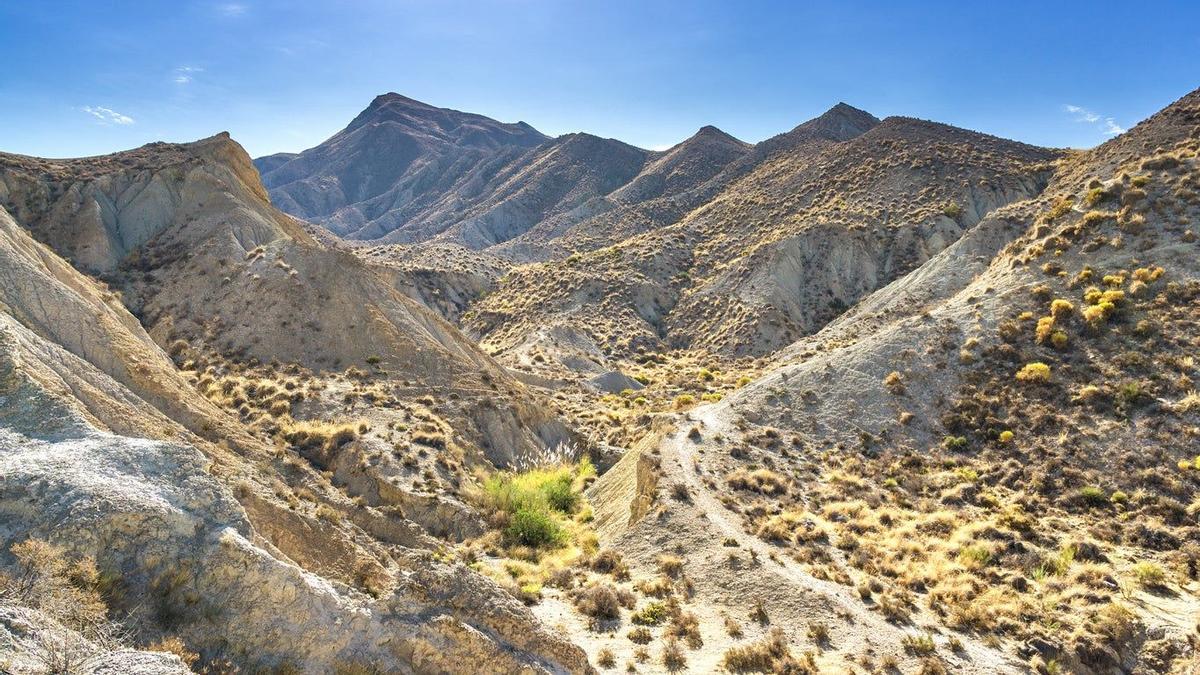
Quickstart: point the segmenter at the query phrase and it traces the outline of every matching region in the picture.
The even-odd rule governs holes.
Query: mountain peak
[[[846,140],[862,134],[880,123],[879,119],[867,112],[852,106],[843,102],[839,102],[821,115],[797,127],[815,131],[839,141]]]
[[[374,98],[368,108],[369,109],[377,108],[392,103],[401,103],[426,107],[435,107],[430,105],[395,92],[388,92],[379,95]]]
[[[701,141],[712,143],[728,144],[740,146],[747,146],[747,144],[715,126],[711,125],[705,125],[698,130],[693,136],[684,141],[681,145]]]

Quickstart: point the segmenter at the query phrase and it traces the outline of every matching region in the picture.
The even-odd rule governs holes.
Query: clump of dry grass
[[[619,618],[621,608],[632,609],[635,602],[633,594],[627,590],[616,587],[611,584],[601,582],[588,587],[576,593],[574,600],[575,606],[580,612],[595,619],[610,620]]]
[[[665,642],[663,647],[662,656],[662,665],[669,671],[673,672],[681,670],[686,667],[687,661],[683,651],[680,647],[677,641],[672,639]]]
[[[96,652],[123,648],[125,635],[121,625],[108,619],[108,608],[103,595],[107,585],[92,557],[69,558],[63,550],[41,539],[28,539],[11,546],[10,551],[17,564],[12,575],[0,573],[0,597],[12,603],[40,611],[66,628],[78,632],[87,642],[50,639],[40,640],[34,657],[43,663],[48,672],[75,672]]]
[[[624,562],[620,553],[612,549],[605,548],[599,551],[586,561],[587,566],[594,571],[604,574],[608,574],[618,580],[627,580],[630,576],[628,565]]]
[[[790,651],[782,629],[774,628],[767,636],[748,644],[729,648],[723,656],[722,665],[731,672],[759,672],[763,673],[782,672],[780,667],[784,661],[790,658]]]
[[[776,496],[786,494],[788,490],[788,479],[770,469],[762,468],[751,471],[742,468],[738,468],[726,477],[726,481],[733,489],[751,491],[768,496]]]
[[[658,565],[660,572],[669,577],[677,577],[683,568],[684,562],[681,557],[671,554],[663,554],[658,557]]]
[[[279,434],[282,439],[300,451],[319,450],[325,452],[332,451],[357,438],[364,423],[360,422],[329,422],[304,420],[300,421],[287,419],[282,422]]]
[[[183,640],[176,636],[172,636],[163,638],[145,648],[148,651],[172,654],[178,657],[190,668],[199,660],[200,656],[197,652],[193,651],[187,647]]]

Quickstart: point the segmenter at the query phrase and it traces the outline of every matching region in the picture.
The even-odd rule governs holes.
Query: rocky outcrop
[[[354,663],[399,663],[409,672],[449,671],[467,660],[484,672],[585,670],[582,655],[537,628],[527,610],[497,587],[462,568],[445,568],[428,556],[413,556],[401,585],[375,599],[281,561],[253,542],[253,529],[230,491],[208,474],[205,456],[187,445],[123,437],[90,430],[65,402],[49,396],[27,381],[10,360],[0,415],[10,426],[0,430],[0,538],[9,544],[35,536],[79,555],[95,556],[101,569],[121,579],[130,602],[151,602],[154,625],[167,625],[192,648],[209,657],[229,657],[247,665],[275,667],[288,663],[304,672],[325,672]]]

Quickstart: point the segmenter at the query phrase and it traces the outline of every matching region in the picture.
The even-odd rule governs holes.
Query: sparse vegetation
[[[1047,364],[1039,362],[1035,362],[1024,365],[1017,373],[1016,376],[1017,381],[1034,383],[1049,382],[1051,375],[1051,369]]]
[[[764,673],[781,672],[781,668],[790,658],[790,653],[785,636],[780,629],[774,628],[767,636],[749,644],[729,648],[723,656],[722,665],[731,672],[755,672]]]

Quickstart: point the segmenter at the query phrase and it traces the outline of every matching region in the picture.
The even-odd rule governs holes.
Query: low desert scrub
[[[632,609],[636,600],[632,593],[608,583],[600,582],[579,591],[575,594],[574,603],[577,610],[590,617],[601,620],[611,620],[619,618],[621,608]]]
[[[490,477],[483,483],[485,506],[498,511],[513,513],[523,509],[541,510],[552,509],[563,514],[571,514],[578,508],[581,498],[580,492],[574,488],[575,471],[572,467],[562,466],[549,469],[537,469],[518,474],[498,474]]]
[[[1063,299],[1056,299],[1051,302],[1051,315],[1056,319],[1063,319],[1071,315],[1074,311],[1074,306],[1070,301]]]
[[[438,428],[427,428],[415,430],[412,435],[412,440],[414,443],[439,450],[447,448],[448,439],[445,434]]]
[[[1166,580],[1166,573],[1160,565],[1150,561],[1142,561],[1135,564],[1132,569],[1132,573],[1139,584],[1144,588],[1153,589],[1161,588],[1164,584]]]
[[[658,557],[658,566],[660,571],[665,575],[671,577],[677,577],[682,570],[684,562],[682,558],[678,556],[670,554],[663,554]]]
[[[801,543],[826,541],[828,537],[825,531],[818,525],[809,513],[795,511],[786,511],[770,517],[759,526],[757,536],[768,542],[792,542]]]
[[[883,380],[884,385],[888,390],[890,392],[897,395],[903,394],[905,390],[905,386],[902,375],[897,371],[892,371]]]
[[[197,652],[190,650],[182,640],[175,636],[171,636],[162,639],[146,647],[147,651],[172,654],[178,657],[190,668],[199,660],[200,656]]]
[[[761,625],[765,625],[770,623],[770,618],[761,599],[756,601],[750,612],[750,618]]]
[[[51,631],[41,632],[36,636],[33,657],[44,665],[46,672],[78,673],[84,662],[93,656],[96,650],[108,651],[124,647],[125,635],[123,628],[108,618],[108,608],[102,592],[108,585],[91,557],[70,558],[60,549],[42,540],[28,539],[10,547],[10,551],[16,562],[12,575],[0,573],[0,598],[41,612],[67,629],[78,632],[87,642]]]
[[[731,647],[725,653],[722,660],[722,665],[731,672],[758,672],[762,673],[783,672],[780,667],[790,656],[790,651],[785,637],[781,629],[775,627],[767,636],[745,645]]]
[[[612,549],[606,549],[601,550],[585,562],[587,566],[594,571],[604,574],[608,574],[618,580],[627,580],[630,576],[628,565],[624,562],[620,553]]]
[[[902,645],[906,652],[918,656],[927,656],[932,654],[937,650],[932,636],[927,633],[925,634],[914,634],[906,635],[902,640]]]
[[[1200,392],[1192,390],[1171,405],[1171,409],[1178,414],[1184,414],[1192,412],[1200,411]]]
[[[316,451],[329,452],[357,438],[363,425],[361,422],[353,422],[331,423],[319,421],[299,421],[286,419],[281,422],[280,437],[299,451]]]
[[[680,394],[674,400],[674,407],[677,409],[682,409],[696,405],[696,397],[691,394]]]
[[[630,630],[627,634],[628,639],[635,644],[642,645],[649,644],[652,640],[652,635],[649,629],[644,626],[639,626]]]
[[[676,640],[667,640],[664,644],[662,652],[662,665],[669,671],[673,672],[683,670],[687,664],[686,656]]]
[[[673,585],[671,581],[668,577],[660,575],[655,577],[640,580],[637,584],[637,589],[643,594],[650,597],[661,598],[665,598],[673,592]]]
[[[531,547],[535,549],[540,548],[561,546],[564,542],[564,531],[551,515],[543,511],[521,508],[511,515],[508,525],[504,531],[505,540],[511,544]]]
[[[1025,365],[1016,373],[1015,377],[1019,382],[1036,383],[1041,383],[1050,381],[1051,371],[1050,366],[1044,363],[1038,362],[1033,362]]]
[[[574,466],[565,465],[528,471],[516,474],[506,473],[495,474],[485,479],[477,501],[493,514],[493,522],[501,524],[507,542],[512,545],[528,546],[535,549],[560,546],[565,543],[566,533],[563,524],[564,519],[579,511],[582,503],[582,484],[595,471],[587,461]]]
[[[750,471],[740,467],[726,477],[727,484],[734,489],[751,491],[770,496],[774,496],[786,494],[788,489],[788,482],[785,477],[769,469],[763,468]]]
[[[672,498],[677,501],[684,502],[691,502],[691,494],[686,484],[680,482],[676,482],[671,485],[669,492]]]
[[[667,637],[683,639],[691,649],[697,649],[704,645],[699,630],[699,621],[694,613],[686,611],[675,611],[665,633]]]
[[[655,601],[649,603],[632,615],[631,620],[634,624],[645,626],[654,626],[661,625],[669,617],[669,613],[666,603]]]

